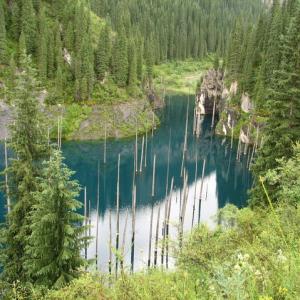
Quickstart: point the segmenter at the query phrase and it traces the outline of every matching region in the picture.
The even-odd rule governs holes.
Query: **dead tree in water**
[[[147,159],[148,145],[148,133],[146,130],[146,135],[145,150],[145,159],[144,160],[145,164],[144,165],[146,169],[147,166]]]
[[[142,173],[143,162],[144,150],[144,144],[145,140],[143,135],[142,142],[142,148],[141,152],[140,165],[140,173]]]
[[[121,270],[123,273],[124,269],[124,265],[125,249],[126,235],[127,231],[128,215],[128,209],[126,212],[125,224],[124,227],[122,243],[121,250],[121,261],[120,259]]]
[[[96,270],[98,270],[98,242],[99,224],[99,214],[100,190],[100,162],[98,161],[97,179],[97,198],[96,219],[96,251],[95,255],[96,261],[95,260],[96,266]]]
[[[170,160],[171,144],[171,130],[170,128],[169,139],[168,152],[167,165],[167,169],[166,184],[166,190],[165,197],[167,197],[168,190],[169,180],[169,174],[170,164]]]
[[[150,268],[151,264],[151,257],[152,241],[152,233],[153,221],[153,217],[154,205],[152,202],[151,212],[150,223],[149,240],[148,257],[148,268]]]
[[[137,127],[137,123],[136,126],[136,134],[135,149],[135,171],[137,174],[138,170],[138,138]]]
[[[153,168],[152,185],[152,189],[151,193],[152,203],[151,213],[150,224],[149,241],[148,258],[148,267],[152,266],[151,265],[151,258],[152,240],[152,236],[153,218],[154,203],[155,189],[155,180],[156,162],[156,155],[154,155],[153,164]]]
[[[11,203],[9,193],[8,175],[7,171],[8,167],[8,156],[7,145],[7,141],[5,137],[4,151],[5,157],[5,189],[7,201],[7,210],[9,214],[11,210]]]
[[[132,229],[131,246],[131,270],[132,274],[134,270],[134,262],[135,244],[135,227],[136,219],[135,221],[136,215],[136,187],[134,184],[133,188],[132,197]]]
[[[84,218],[85,228],[87,228],[87,191],[85,186],[84,191]],[[85,259],[87,259],[87,241],[85,241]],[[85,229],[85,237],[87,240],[87,229]]]
[[[180,202],[182,203],[180,209],[180,215],[179,234],[179,246],[181,249],[183,236],[184,223],[186,208],[188,197],[188,176],[185,170],[184,172],[184,177],[182,201]]]
[[[117,215],[116,230],[116,252],[118,252],[119,246],[119,237],[120,215],[120,202],[119,204],[120,198],[120,190],[119,192],[120,186],[120,153],[118,156],[118,163],[117,184],[117,188],[116,211]],[[115,266],[116,270],[116,278],[118,274],[118,260],[117,253],[116,257],[116,261]]]
[[[109,211],[109,273],[111,276],[112,272],[112,223],[111,212],[111,208]]]
[[[172,177],[170,191],[168,203],[168,208],[166,224],[166,268],[168,268],[169,256],[169,237],[170,219],[171,212],[172,198],[173,187],[174,181],[174,177]]]
[[[214,98],[213,112],[212,121],[211,128],[215,127],[214,126],[215,120],[216,106],[216,101]]]
[[[204,181],[205,169],[206,165],[206,161],[204,158],[202,171],[201,184],[200,191],[199,202],[198,217],[198,225],[200,222],[201,210],[202,194]]]
[[[184,142],[182,158],[181,172],[180,174],[182,178],[183,175],[183,171],[184,167],[185,157],[187,149],[187,138],[188,130],[189,114],[189,100],[188,98],[188,102],[186,114],[186,118],[185,131]]]
[[[158,244],[159,230],[160,213],[160,207],[159,205],[157,218],[156,231],[155,240],[154,257],[154,267],[158,266],[157,265],[158,248]]]
[[[196,149],[195,166],[195,182],[194,197],[193,206],[192,219],[192,223],[191,227],[193,228],[195,215],[196,202],[197,190],[197,184],[198,168],[198,149]]]
[[[105,133],[104,148],[104,154],[103,161],[104,159],[104,164],[106,164],[106,156],[107,152],[106,154],[107,150],[107,128],[105,124]]]

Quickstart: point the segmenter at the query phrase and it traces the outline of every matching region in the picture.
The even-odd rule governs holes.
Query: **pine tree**
[[[134,42],[132,40],[129,47],[129,55],[128,62],[129,66],[128,77],[128,85],[131,92],[133,93],[136,88],[137,84],[137,64],[136,47]]]
[[[271,83],[271,88],[268,97],[269,99],[267,104],[270,114],[265,132],[265,136],[264,145],[260,152],[254,167],[254,172],[257,182],[260,176],[264,176],[267,170],[275,168],[278,163],[277,159],[281,158],[285,155],[288,159],[292,154],[292,145],[300,139],[300,75],[298,71],[300,64],[300,54],[298,50],[300,46],[300,8],[298,5],[297,14],[291,20],[288,31],[283,41],[282,54],[281,52],[282,59],[279,67],[274,73]],[[259,199],[262,194],[259,183],[256,188],[252,191],[252,205],[258,204]],[[271,195],[275,187],[269,186],[268,189]]]
[[[15,89],[16,70],[16,65],[13,54],[11,56],[9,64],[9,71],[7,83],[8,89],[9,91],[13,91],[14,87]]]
[[[152,57],[154,56],[152,42],[153,44],[152,40],[148,40],[146,48],[146,55],[145,59],[146,65],[146,69],[147,79],[150,85],[152,85],[153,73],[154,58]]]
[[[242,77],[241,84],[243,91],[245,91],[251,94],[253,91],[254,86],[255,82],[255,69],[254,71],[255,49],[256,45],[255,44],[256,33],[253,29],[250,34],[249,33],[248,38],[246,42],[246,49],[245,60],[242,67]]]
[[[243,33],[242,27],[240,23],[241,22],[237,22],[231,36],[228,49],[228,55],[226,60],[226,64],[228,72],[228,77],[233,80],[234,80],[238,79],[241,71],[241,61]]]
[[[55,40],[53,31],[51,31],[46,35],[48,36],[47,45],[47,70],[48,76],[49,78],[53,78],[55,74],[55,49],[54,51],[55,44]],[[49,30],[51,30],[50,28]]]
[[[55,95],[57,98],[61,98],[63,94],[64,84],[64,76],[62,70],[60,66],[59,65],[56,71],[55,86]]]
[[[0,65],[2,62],[2,64],[6,62],[7,56],[7,48],[6,31],[5,22],[4,5],[3,0],[0,0]]]
[[[114,79],[117,85],[121,87],[125,87],[127,83],[128,71],[128,60],[127,41],[125,33],[125,29],[122,25],[119,31],[114,45],[112,61],[112,71]]]
[[[20,27],[20,11],[19,2],[15,1],[13,1],[11,7],[11,26],[10,31],[12,36],[16,41],[17,39],[18,41],[21,30]]]
[[[63,156],[59,151],[55,151],[51,156],[50,161],[45,162],[43,167],[42,174],[37,183],[37,191],[32,193],[33,200],[35,204],[34,209],[29,217],[31,233],[26,251],[30,258],[26,262],[26,268],[36,284],[45,286],[49,288],[60,288],[64,286],[79,275],[79,268],[85,264],[80,252],[84,248],[85,240],[83,234],[86,228],[78,225],[83,222],[84,218],[76,212],[82,205],[77,199],[79,194],[80,188],[78,183],[70,178],[75,174],[63,163]]]
[[[264,79],[265,83],[265,87],[270,87],[270,81],[273,75],[273,71],[278,69],[280,61],[280,36],[282,32],[282,21],[281,10],[280,5],[278,0],[275,0],[273,4],[272,11],[271,19],[270,28],[268,36],[268,42],[266,43],[265,58],[265,77]]]
[[[21,30],[24,34],[25,35],[26,47],[29,54],[35,53],[36,45],[37,29],[35,12],[33,7],[32,0],[24,0],[22,1],[21,22]]]
[[[100,34],[95,57],[95,71],[98,79],[102,81],[105,77],[106,72],[108,71],[109,65],[111,48],[110,41],[110,31],[108,25],[106,25],[102,30]]]
[[[45,14],[44,7],[41,7],[40,10],[39,14],[38,23],[39,30],[37,51],[38,65],[38,69],[41,80],[45,80],[47,77],[47,47],[47,27],[46,18]]]
[[[94,63],[93,59],[94,59],[90,37],[89,35],[88,35],[84,37],[84,39],[82,45],[81,53],[80,57],[81,61],[80,79],[82,98],[82,100],[86,100],[90,99],[91,96],[93,91],[94,79]]]
[[[26,42],[24,32],[23,34],[23,30],[20,35],[18,46],[18,61],[20,65],[23,58],[25,52],[26,55],[27,53]]]
[[[27,258],[25,252],[29,237],[31,233],[29,217],[34,204],[34,200],[30,194],[37,189],[36,179],[40,172],[40,162],[46,157],[47,149],[47,142],[45,124],[38,106],[38,83],[36,79],[36,72],[31,66],[31,61],[23,50],[20,63],[21,71],[16,74],[16,86],[13,92],[13,96],[15,108],[15,113],[14,122],[11,126],[10,130],[11,134],[11,141],[8,146],[15,155],[15,158],[11,160],[10,166],[6,171],[9,175],[9,195],[12,202],[12,209],[7,219],[7,227],[4,234],[6,238],[4,252],[5,262],[2,276],[9,282],[13,282],[17,280],[24,281],[28,280],[27,272],[24,268],[24,264]]]
[[[137,52],[137,77],[140,82],[142,81],[143,77],[143,49],[142,42],[140,41],[137,43],[139,44]]]

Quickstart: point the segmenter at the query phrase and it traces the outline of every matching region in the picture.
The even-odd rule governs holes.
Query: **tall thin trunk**
[[[159,229],[160,213],[160,207],[159,205],[158,211],[156,227],[155,243],[154,256],[154,267],[158,266],[157,265],[158,249],[158,245]]]
[[[10,193],[9,189],[8,178],[8,172],[7,174],[8,166],[8,157],[7,144],[7,140],[5,137],[5,150],[4,148],[5,156],[5,185],[6,191],[7,205],[7,209],[9,214],[11,210],[11,208]]]
[[[135,227],[136,219],[135,221],[136,215],[136,187],[134,184],[133,188],[132,197],[132,229],[131,246],[131,270],[132,274],[134,270],[134,264],[135,246]]]
[[[120,221],[120,202],[119,204],[120,198],[120,160],[120,153],[118,156],[118,163],[117,186],[117,190],[116,209],[117,216],[116,229],[116,249],[117,253],[119,249],[119,237],[120,231],[119,233]],[[116,278],[118,274],[118,257],[116,254],[116,266],[115,264],[116,272]]]
[[[199,201],[198,217],[198,224],[200,223],[201,209],[202,195],[204,180],[205,170],[206,164],[206,160],[204,159],[202,171],[201,184],[200,190]]]
[[[141,152],[140,165],[140,173],[142,173],[143,163],[144,149],[144,144],[145,140],[143,135],[142,142],[142,148]]]
[[[98,244],[99,226],[99,217],[100,193],[100,162],[98,161],[97,179],[97,196],[96,221],[96,252],[95,256],[96,260],[96,270],[98,270]]]

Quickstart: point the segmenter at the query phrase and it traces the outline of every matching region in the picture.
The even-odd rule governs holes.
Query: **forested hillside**
[[[39,0],[11,1],[1,0],[0,11],[1,64],[10,66],[3,75],[4,80],[13,77],[15,66],[20,64],[20,54],[24,47],[33,58],[38,70],[39,78],[50,92],[48,102],[52,104],[71,98],[76,101],[92,99],[109,99],[120,96],[117,88],[126,88],[131,95],[137,94],[140,83],[151,84],[153,73],[153,65],[167,60],[193,58],[202,59],[209,51],[224,54],[232,26],[237,18],[243,19],[246,23],[255,19],[260,8],[260,0],[247,2],[243,1],[167,1],[109,1],[95,0],[90,2],[85,0],[65,1],[45,1]]]
[[[237,99],[244,93],[248,93],[253,101],[255,108],[251,118],[257,123],[261,123],[263,146],[259,153],[254,166],[253,172],[256,179],[256,183],[252,192],[252,205],[262,203],[261,198],[263,194],[259,180],[260,176],[265,176],[269,169],[274,170],[279,164],[278,160],[283,157],[291,158],[293,154],[293,145],[300,139],[300,76],[299,72],[300,56],[299,50],[300,40],[300,11],[298,1],[290,0],[285,2],[281,5],[279,0],[275,0],[269,11],[263,13],[255,26],[246,26],[238,21],[231,37],[226,61],[227,77],[227,82],[238,81],[239,85]],[[274,178],[268,181],[268,188],[273,198],[278,199],[279,182]]]

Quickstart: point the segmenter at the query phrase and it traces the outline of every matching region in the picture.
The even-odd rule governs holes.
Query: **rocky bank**
[[[159,119],[154,112],[164,106],[164,101],[157,96],[154,91],[146,91],[146,96],[138,99],[130,99],[121,102],[117,101],[113,103],[101,104],[94,104],[84,103],[69,105],[58,105],[48,106],[44,104],[45,94],[44,90],[40,96],[41,107],[46,116],[46,122],[48,122],[53,138],[57,131],[57,119],[62,116],[63,124],[63,138],[69,140],[96,140],[105,138],[105,133],[108,138],[121,138],[134,136],[137,130],[139,134],[159,125]],[[13,106],[0,99],[0,140],[4,140],[5,138],[9,138],[9,125],[13,120]]]
[[[228,136],[233,136],[239,139],[242,143],[249,144],[258,143],[258,136],[261,129],[264,125],[258,118],[255,113],[255,107],[248,93],[238,94],[238,82],[234,81],[227,87],[224,80],[224,76],[223,71],[211,69],[205,73],[201,80],[196,93],[195,120],[201,120],[201,116],[208,114],[215,114],[216,125],[215,130],[216,134]]]

